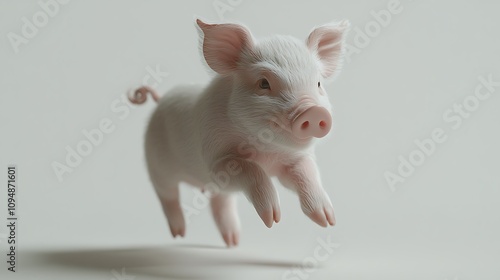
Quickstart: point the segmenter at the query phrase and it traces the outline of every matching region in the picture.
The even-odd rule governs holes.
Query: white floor
[[[477,256],[473,259],[462,259],[458,256],[433,254],[425,255],[406,255],[399,252],[392,254],[381,252],[371,255],[350,253],[342,250],[330,256],[328,260],[312,265],[302,262],[311,258],[294,255],[284,248],[277,253],[269,254],[250,248],[242,248],[230,250],[215,246],[182,244],[184,245],[129,247],[108,249],[56,250],[47,250],[23,252],[18,273],[12,279],[177,279],[416,279],[450,279],[495,279],[499,274],[497,261],[488,256]],[[268,250],[277,251],[271,245]]]

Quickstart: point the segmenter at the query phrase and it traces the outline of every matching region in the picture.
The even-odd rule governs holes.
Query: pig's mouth
[[[270,120],[271,128],[275,131],[283,130],[289,133],[292,133],[291,128],[283,123],[282,121],[273,119],[274,120]]]
[[[270,121],[270,125],[273,132],[281,133],[286,135],[286,138],[290,139],[294,142],[298,143],[299,144],[308,144],[313,137],[303,138],[299,138],[294,135],[291,129],[291,125],[289,121],[288,122],[277,118],[272,118]]]
[[[299,115],[303,112],[308,108],[312,106],[309,99],[305,99],[297,105],[292,108],[276,114],[270,119],[270,124],[273,131],[284,134],[286,138],[291,140],[296,143],[302,145],[309,143],[313,137],[304,137],[300,138],[295,135],[292,130],[292,125]]]

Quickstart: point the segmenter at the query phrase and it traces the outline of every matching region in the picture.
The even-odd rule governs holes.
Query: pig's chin
[[[289,147],[297,149],[303,149],[307,148],[312,145],[313,141],[314,143],[314,139],[313,137],[303,138],[304,139],[298,138],[296,137],[291,134],[290,134],[288,135],[287,136],[287,140],[285,144],[288,148]]]

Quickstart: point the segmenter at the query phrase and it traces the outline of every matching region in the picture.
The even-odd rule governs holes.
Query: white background
[[[0,5],[0,124],[0,157],[5,187],[7,163],[18,165],[18,273],[10,273],[2,260],[1,279],[119,279],[114,274],[124,268],[130,279],[431,279],[498,279],[500,254],[500,163],[500,86],[456,129],[442,118],[444,113],[473,94],[481,75],[500,82],[500,7],[496,1],[461,1],[401,0],[402,12],[393,15],[389,24],[373,34],[366,45],[356,44],[356,28],[363,30],[375,20],[371,13],[386,9],[389,1],[284,1],[230,1],[234,6],[220,17],[214,7],[216,1],[74,1],[65,5],[25,44],[21,44],[16,54],[8,38],[10,31],[22,36],[23,16],[31,21],[34,14],[44,10],[34,1],[3,1]],[[266,228],[248,201],[241,195],[239,207],[243,226],[240,248],[226,250],[207,208],[192,217],[184,240],[173,240],[146,173],[143,151],[143,135],[154,102],[138,107],[122,120],[109,107],[130,89],[141,84],[151,66],[170,74],[156,85],[162,94],[179,83],[207,83],[210,78],[199,57],[197,32],[192,19],[198,15],[211,22],[234,21],[246,24],[257,38],[278,34],[292,35],[305,40],[312,27],[334,20],[349,19],[353,25],[347,42],[360,50],[351,54],[341,74],[327,88],[334,110],[334,133],[318,146],[318,162],[324,183],[335,207],[337,224],[334,228],[322,229],[303,215],[296,196],[278,185],[283,220],[270,229]],[[442,128],[448,138],[419,167],[392,191],[384,177],[386,171],[397,173],[400,155],[406,158],[417,148],[414,140],[428,138],[435,128]],[[82,130],[96,129],[104,118],[111,119],[115,128],[79,165],[59,181],[52,168],[53,161],[65,163],[66,145],[75,148],[84,138]],[[302,266],[303,260],[312,258],[319,239],[329,239],[340,246],[312,269]],[[0,219],[6,221],[6,188],[1,187]],[[1,226],[0,233],[2,256],[6,250],[6,226]],[[185,186],[182,193],[185,204],[192,204],[193,192]]]

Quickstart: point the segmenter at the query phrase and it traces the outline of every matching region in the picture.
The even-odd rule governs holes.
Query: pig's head
[[[321,138],[328,134],[332,125],[331,106],[324,88],[323,81],[334,76],[339,70],[344,50],[345,34],[350,24],[346,21],[316,27],[310,34],[305,43],[291,36],[275,36],[258,41],[254,40],[250,32],[243,26],[236,24],[207,24],[197,19],[198,25],[202,32],[202,51],[208,66],[220,75],[232,77],[232,91],[228,107],[228,115],[232,122],[239,128],[241,133],[256,136],[264,146],[270,149],[283,148],[288,150],[308,147],[314,138]]]

